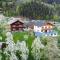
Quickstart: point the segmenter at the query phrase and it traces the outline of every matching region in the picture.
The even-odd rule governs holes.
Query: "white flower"
[[[56,60],[54,59],[58,60],[56,58],[60,57],[60,51],[57,45],[57,41],[58,41],[56,38],[50,37],[49,36],[48,41],[46,46],[47,48],[45,49],[47,49],[49,60]],[[55,56],[56,56],[56,57],[55,58]]]
[[[17,42],[16,47],[17,47],[17,51],[18,50],[22,53],[20,55],[22,60],[27,60],[28,59],[29,51],[27,45],[26,47],[26,42],[24,41],[20,42]]]
[[[28,59],[28,55],[27,55],[23,53],[21,55],[21,59],[23,60],[27,60]]]
[[[35,38],[35,39],[32,44],[32,48],[31,46],[32,50],[31,52],[35,60],[40,60],[40,49],[43,49],[44,47],[44,46],[41,42],[39,37]]]
[[[10,60],[18,60],[17,56],[13,53],[11,53]]]
[[[8,59],[8,56],[10,60],[18,60],[15,54],[15,44],[13,40],[13,37],[12,34],[10,32],[7,32],[6,36],[8,37],[6,38],[6,44],[8,44],[7,47],[5,48],[5,50],[4,50],[4,54],[8,55],[7,56],[6,59]],[[11,54],[11,55],[10,55]],[[9,56],[10,56],[10,57]]]
[[[8,44],[7,48],[5,49],[11,52],[14,51],[15,47],[14,49],[15,45],[15,43],[14,43],[12,34],[9,32],[7,32],[6,35],[7,36],[6,40],[6,44]]]
[[[20,48],[21,42],[18,40],[15,46],[15,50],[20,50]]]

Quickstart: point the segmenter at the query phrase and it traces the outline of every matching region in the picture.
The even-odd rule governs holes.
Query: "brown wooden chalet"
[[[24,27],[25,29],[24,23],[18,20],[16,21],[9,25],[11,26],[11,31],[23,31]]]

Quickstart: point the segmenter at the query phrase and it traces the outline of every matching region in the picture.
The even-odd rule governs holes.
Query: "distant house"
[[[8,22],[5,28],[6,28],[7,31],[23,31],[23,30],[25,27],[25,25],[23,21],[19,18],[15,18],[13,19],[12,19],[9,21]]]
[[[11,29],[11,31],[22,31],[25,27],[24,28],[24,23],[18,20],[16,21],[11,24],[10,23]]]
[[[39,27],[34,25],[34,32],[41,32],[42,31],[42,27]]]
[[[54,27],[54,25],[52,23],[49,22],[45,23],[42,27],[42,32],[47,32],[51,31]]]
[[[34,32],[47,32],[51,31],[54,27],[54,24],[50,23],[52,22],[40,21],[34,21],[30,23],[30,26],[34,27],[33,28]],[[31,28],[32,27],[30,27],[30,28]]]
[[[33,30],[35,34],[35,36],[43,36],[44,35],[44,36],[57,36],[57,32],[54,32],[54,30],[53,29],[55,27],[54,24],[52,24],[51,22],[47,22],[42,20],[42,21],[34,21],[30,23],[30,26],[32,26],[33,27]],[[32,24],[33,23],[33,24]],[[31,28],[31,27],[30,28]]]
[[[35,31],[36,29],[36,31],[39,30],[39,26],[40,27],[45,23],[42,21],[36,20],[38,21],[35,20],[30,21],[27,25],[29,26],[27,27]]]

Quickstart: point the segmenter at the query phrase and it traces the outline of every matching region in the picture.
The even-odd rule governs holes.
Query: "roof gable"
[[[23,22],[20,18],[16,18],[12,17],[12,19],[11,17],[7,24],[11,24],[17,22],[15,21],[19,21],[23,23]]]
[[[53,26],[55,25],[49,22],[45,23],[45,25],[48,25]]]
[[[24,23],[18,20],[14,22],[11,24],[19,23],[20,24],[24,24]]]
[[[33,23],[34,25],[39,27],[44,25],[45,23],[46,22],[42,20],[38,20],[36,21],[32,21],[28,23],[28,24],[30,27]]]

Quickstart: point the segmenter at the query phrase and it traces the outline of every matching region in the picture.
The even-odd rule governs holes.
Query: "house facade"
[[[35,23],[34,26],[34,30],[35,36],[57,36],[58,35],[56,31],[53,30],[54,26],[55,28],[54,24],[53,24],[49,22],[45,22],[41,23],[43,22],[37,22],[39,23]]]
[[[53,30],[54,26],[52,23],[47,22],[47,23],[44,24],[41,28],[42,28],[42,32],[48,32],[52,30]]]
[[[15,17],[11,18],[10,19],[7,23],[5,27],[6,31],[24,31],[22,30],[26,27],[25,26],[24,22],[22,18],[13,18]]]
[[[24,27],[24,23],[19,21],[18,19],[17,21],[11,24],[10,23],[11,29],[11,31],[24,31],[22,30],[26,27]]]

